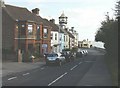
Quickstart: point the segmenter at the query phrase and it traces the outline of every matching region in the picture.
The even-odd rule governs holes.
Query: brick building
[[[18,50],[20,50],[24,58],[24,60],[25,62],[27,58],[28,60],[28,56],[36,52],[36,51],[40,53],[38,54],[41,54],[45,52],[50,52],[51,50],[50,46],[51,44],[50,34],[51,32],[51,28],[48,23],[45,22],[39,15],[39,9],[37,8],[33,9],[31,13],[27,8],[17,7],[18,6],[4,5],[6,6],[2,7],[2,46],[4,53],[3,51],[3,58],[7,58],[8,57],[4,57],[5,55],[4,54],[8,54],[12,53],[15,58],[13,58],[17,60],[17,56]],[[9,51],[9,53],[6,53],[6,51]],[[12,57],[11,59],[13,59]]]

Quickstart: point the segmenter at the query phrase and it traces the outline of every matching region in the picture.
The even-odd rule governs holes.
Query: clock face
[[[63,30],[65,27],[66,26],[63,26]]]
[[[60,18],[59,20],[63,22],[68,20],[65,18]]]

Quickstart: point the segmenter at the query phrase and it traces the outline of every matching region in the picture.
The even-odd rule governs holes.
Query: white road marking
[[[28,75],[31,73],[26,73],[24,74],[23,75],[23,76]]]
[[[41,70],[45,69],[46,68],[41,68]]]
[[[72,70],[78,66],[79,65],[76,65],[69,70]]]
[[[16,78],[18,77],[12,77],[7,80],[11,80]]]
[[[83,62],[78,63],[81,64]]]
[[[89,63],[90,62],[96,62],[94,61],[84,61]]]
[[[65,72],[65,73],[56,79],[47,85],[49,86],[53,84],[54,83],[67,74],[67,72]]]

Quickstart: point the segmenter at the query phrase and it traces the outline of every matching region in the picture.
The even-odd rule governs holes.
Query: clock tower
[[[5,4],[3,0],[0,0],[0,7],[5,7]]]
[[[65,29],[67,24],[67,20],[68,18],[69,17],[65,16],[64,11],[59,18],[59,24],[61,29]]]

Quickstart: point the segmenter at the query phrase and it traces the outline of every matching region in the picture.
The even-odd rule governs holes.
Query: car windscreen
[[[47,57],[56,57],[58,55],[56,54],[48,54]]]

